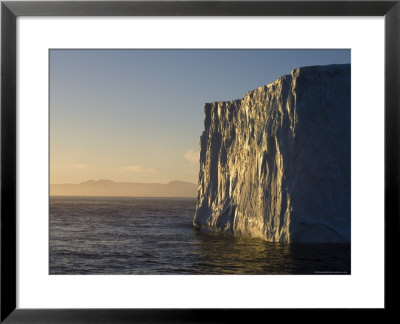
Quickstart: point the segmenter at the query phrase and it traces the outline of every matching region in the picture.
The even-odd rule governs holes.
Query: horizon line
[[[92,182],[95,183],[102,182],[121,183],[143,184],[169,184],[173,182],[182,182],[186,183],[195,184],[197,183],[183,180],[170,180],[166,182],[143,182],[123,181],[118,181],[107,179],[99,179],[97,180],[91,179],[79,182],[73,182],[53,183],[49,183],[49,185],[77,185],[84,184]]]

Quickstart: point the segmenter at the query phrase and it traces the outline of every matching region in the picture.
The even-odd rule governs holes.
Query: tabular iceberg
[[[249,92],[240,100],[205,104],[204,130],[200,139],[200,166],[197,204],[193,223],[195,227],[215,231],[229,232],[234,234],[261,238],[273,242],[350,242],[350,83],[350,64],[340,65],[301,67],[271,83]]]

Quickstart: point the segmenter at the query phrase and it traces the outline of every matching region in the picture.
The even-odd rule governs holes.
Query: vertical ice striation
[[[200,163],[199,184],[196,211],[193,222],[194,226],[215,231],[225,231],[240,235],[259,237],[272,242],[350,242],[350,64],[342,65],[315,66],[298,68],[272,83],[249,92],[242,99],[228,102],[215,102],[205,105],[204,131],[200,140]]]

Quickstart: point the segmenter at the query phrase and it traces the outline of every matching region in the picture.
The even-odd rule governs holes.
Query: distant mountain
[[[166,184],[154,183],[142,183],[120,182],[116,182],[109,180],[91,180],[77,184],[50,184],[50,196],[109,196],[132,197],[197,197],[197,185],[189,182],[179,181],[172,181]]]

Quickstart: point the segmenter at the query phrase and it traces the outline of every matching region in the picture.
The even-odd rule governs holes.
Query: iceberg
[[[214,102],[205,104],[204,130],[200,138],[200,166],[196,210],[192,225],[203,230],[227,232],[237,235],[262,238],[266,241],[292,243],[350,242],[350,149],[351,95],[350,64],[301,67],[269,84],[248,92],[242,99],[224,102]]]

